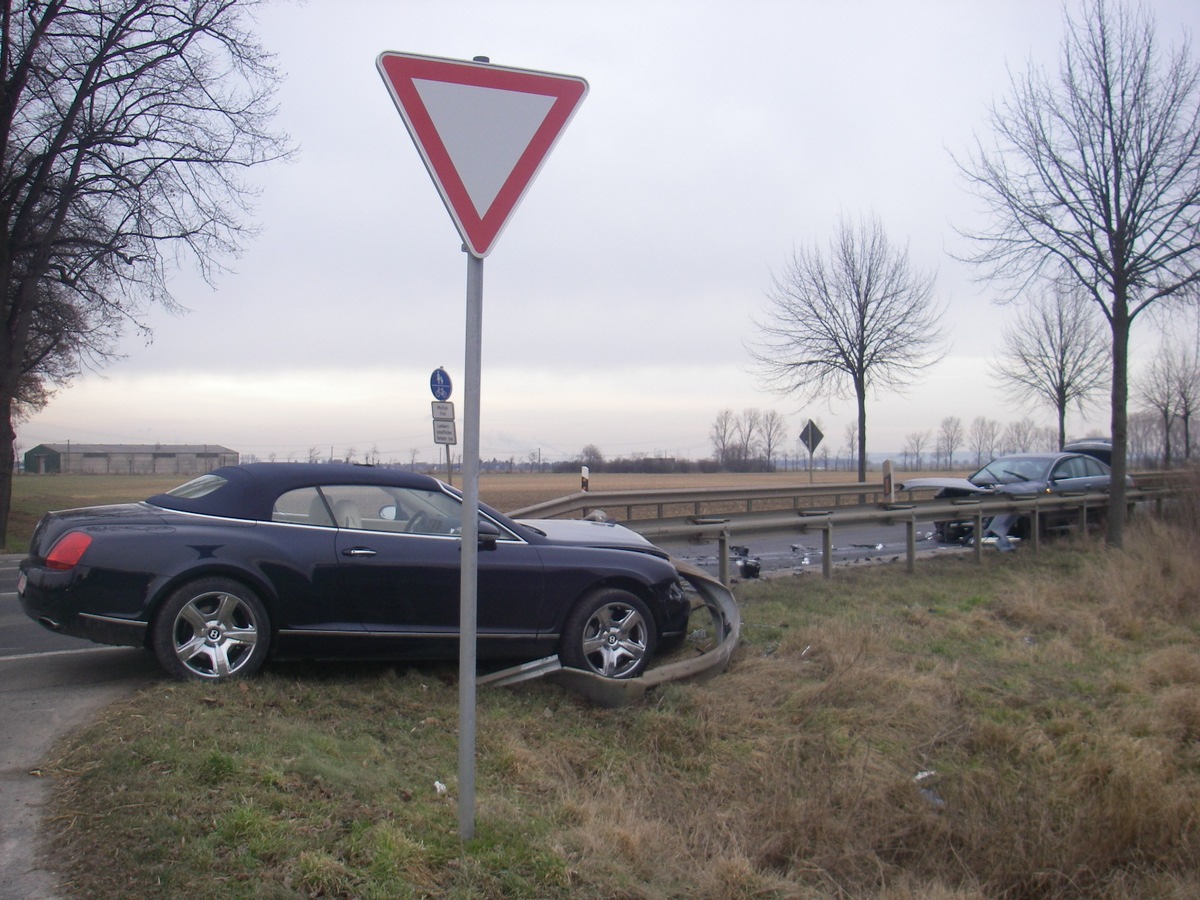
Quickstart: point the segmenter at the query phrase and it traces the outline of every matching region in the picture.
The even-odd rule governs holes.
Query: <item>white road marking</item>
[[[119,646],[103,646],[91,648],[85,648],[77,650],[68,650],[48,651],[7,656],[0,655],[0,662],[15,661],[78,654],[124,650],[134,650],[138,648]]]

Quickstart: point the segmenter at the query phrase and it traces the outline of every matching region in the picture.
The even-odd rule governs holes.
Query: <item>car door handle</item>
[[[363,558],[376,556],[378,552],[365,547],[350,547],[342,550],[342,555],[349,557]]]

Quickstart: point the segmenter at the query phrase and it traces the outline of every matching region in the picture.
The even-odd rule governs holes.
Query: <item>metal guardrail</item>
[[[933,488],[902,492],[908,499],[891,503],[882,503],[883,483],[854,483],[781,488],[701,489],[583,492],[514,511],[513,518],[538,518],[605,511],[624,508],[623,524],[650,539],[718,540],[721,583],[729,585],[729,550],[731,535],[822,532],[824,577],[832,576],[832,542],[834,529],[851,525],[905,525],[907,569],[913,572],[916,555],[916,524],[918,520],[973,519],[977,536],[983,533],[983,519],[1007,512],[1030,517],[1033,552],[1038,552],[1041,515],[1074,510],[1081,530],[1086,523],[1088,511],[1108,506],[1108,493],[969,497],[938,500],[918,500],[914,495],[931,493]],[[1152,501],[1158,505],[1175,491],[1171,472],[1135,474],[1135,487],[1126,491],[1129,504]],[[975,540],[974,556],[981,563],[983,543]],[[814,501],[834,501],[821,506]]]
[[[728,562],[730,541],[734,532],[741,536],[766,533],[805,533],[813,530],[822,532],[822,573],[827,578],[832,576],[833,533],[840,527],[869,524],[887,526],[903,524],[906,529],[906,568],[910,572],[914,571],[916,555],[916,525],[919,520],[973,520],[976,535],[982,534],[984,519],[1003,513],[1013,513],[1031,518],[1031,545],[1035,553],[1039,550],[1040,518],[1049,512],[1075,511],[1079,528],[1085,527],[1088,511],[1108,506],[1108,494],[1099,492],[1079,495],[1031,495],[1027,498],[1007,497],[980,499],[918,501],[832,510],[805,510],[796,514],[744,516],[686,524],[668,523],[644,525],[638,522],[625,523],[649,539],[678,538],[719,541],[720,577],[723,583],[729,584]],[[1130,503],[1165,498],[1166,492],[1131,490],[1127,496]],[[973,546],[975,560],[982,562],[983,542],[976,540]]]
[[[666,519],[668,509],[677,517],[689,515],[696,516],[718,512],[754,512],[755,508],[798,509],[813,505],[840,507],[848,503],[877,502],[883,496],[883,483],[852,483],[805,485],[782,487],[716,488],[579,492],[508,513],[515,518],[554,518],[578,513],[585,516],[593,510],[603,509],[612,517],[628,523],[637,519]],[[624,509],[624,517],[615,516],[613,511]]]
[[[840,508],[848,505],[879,504],[885,499],[883,482],[849,482],[787,486],[607,491],[579,492],[509,512],[513,518],[554,518],[578,514],[583,516],[602,508],[609,517],[628,524],[638,520],[680,521],[701,515],[747,514],[768,509]],[[1133,473],[1134,487],[1146,490],[1160,490],[1175,486],[1179,473],[1169,471]],[[933,487],[896,493],[909,501],[933,494]]]

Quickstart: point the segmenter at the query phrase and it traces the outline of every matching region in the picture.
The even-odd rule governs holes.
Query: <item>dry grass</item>
[[[135,888],[143,896],[701,897],[1050,898],[1185,898],[1200,894],[1200,519],[1140,523],[1120,553],[1089,542],[1059,544],[1040,554],[988,555],[982,568],[953,557],[923,563],[912,577],[888,567],[840,571],[831,583],[803,575],[743,585],[744,640],[728,673],[708,683],[669,685],[632,709],[601,711],[551,685],[480,692],[478,838],[465,848],[457,841],[454,796],[456,689],[452,668],[278,667],[241,686],[155,685],[65,747],[54,771],[60,817],[54,851],[81,896],[112,896]],[[435,779],[451,785],[448,796],[432,791]]]

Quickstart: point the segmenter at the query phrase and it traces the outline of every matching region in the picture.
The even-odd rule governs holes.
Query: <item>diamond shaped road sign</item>
[[[800,436],[801,441],[811,454],[815,452],[815,450],[823,438],[823,434],[813,421],[809,419]]]
[[[487,255],[588,90],[587,82],[581,78],[491,65],[482,61],[469,62],[387,51],[377,58],[377,67],[469,252],[480,259]]]

